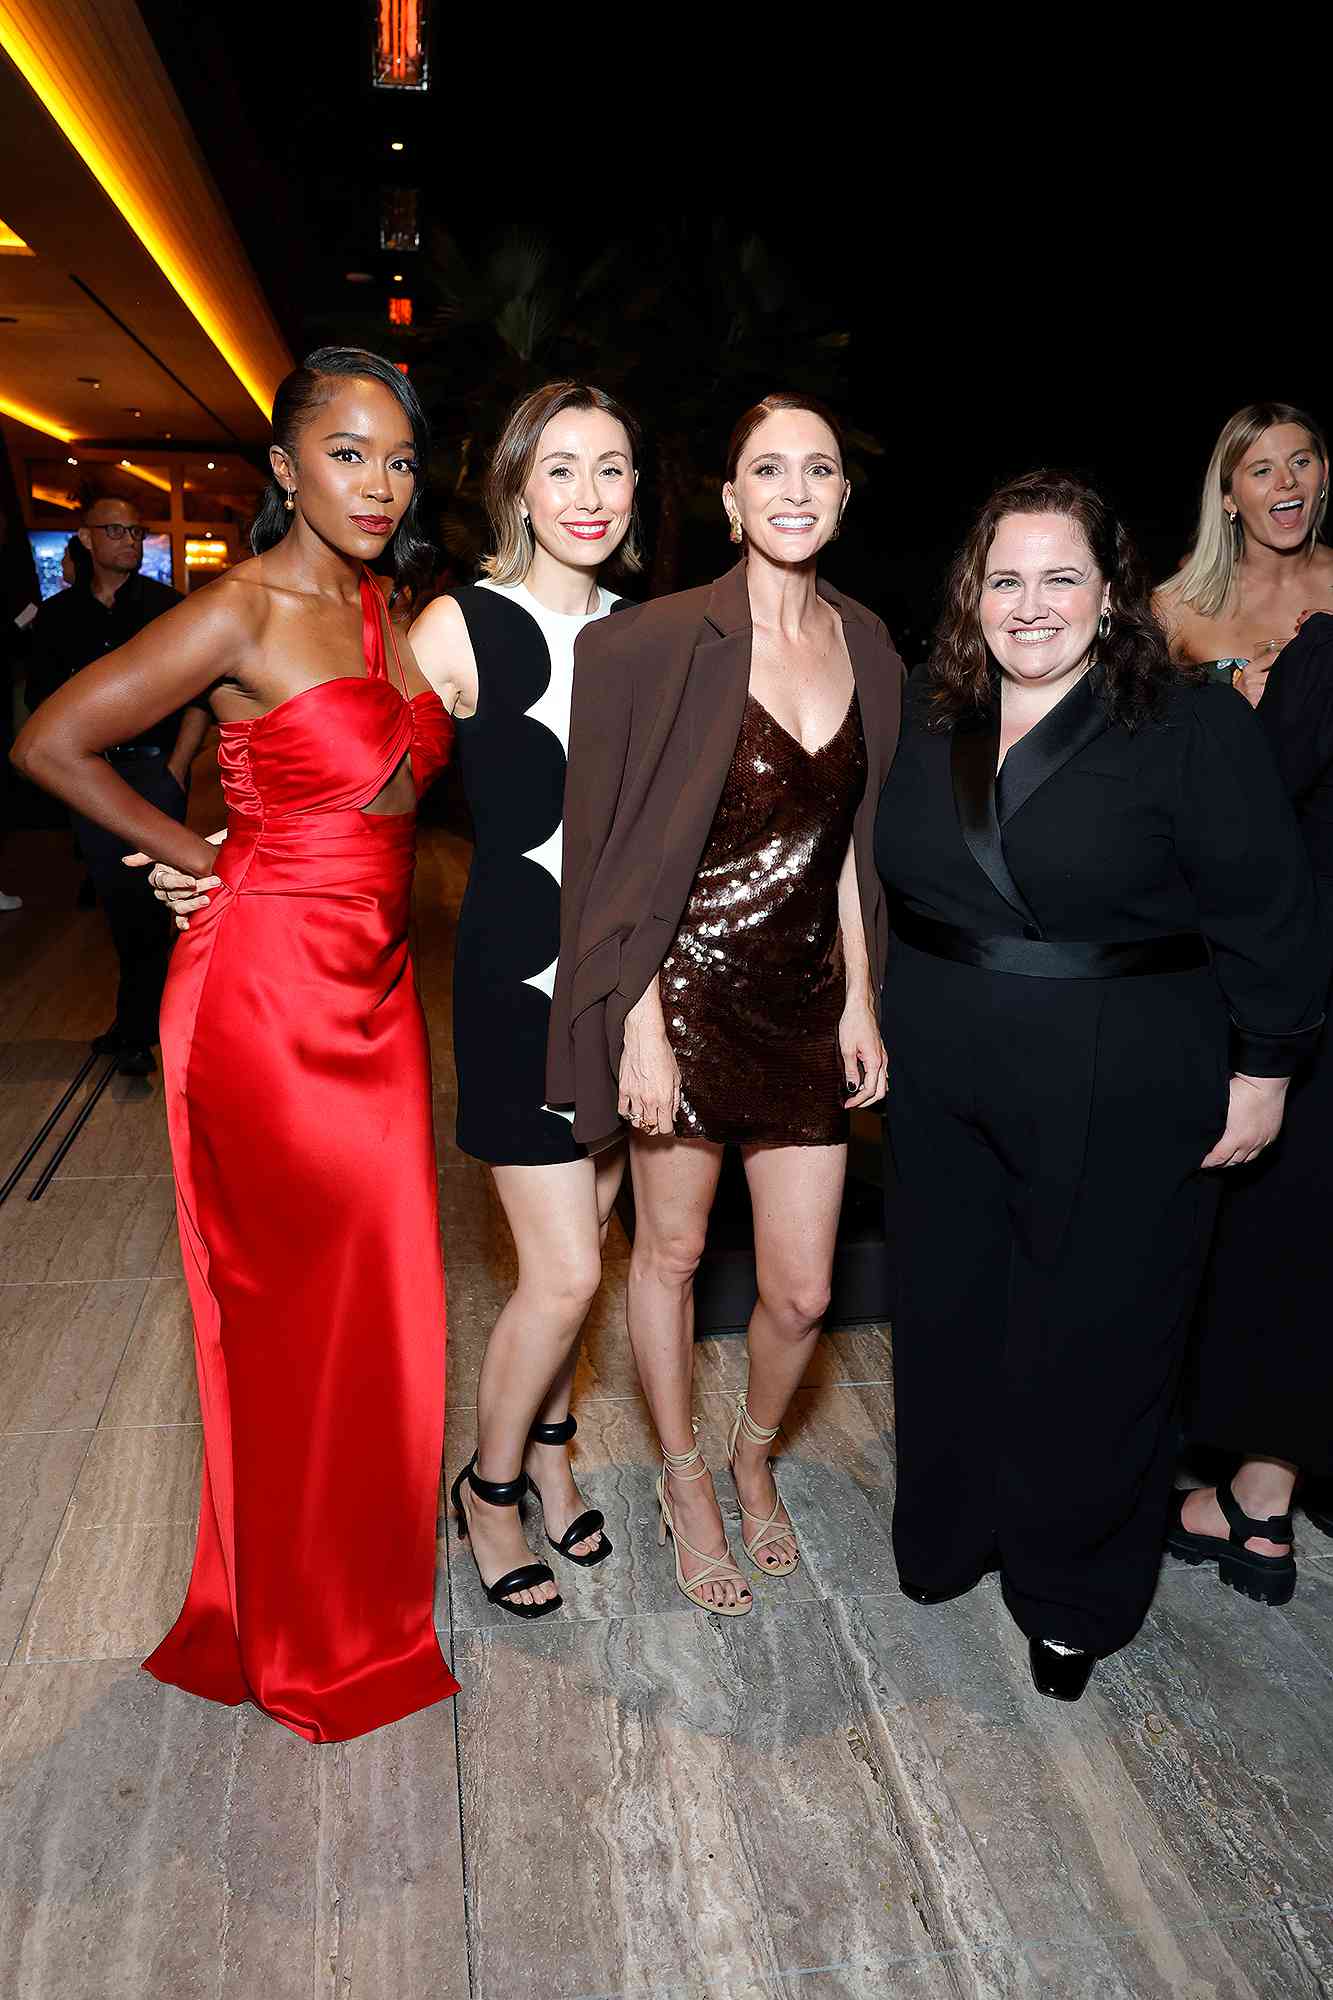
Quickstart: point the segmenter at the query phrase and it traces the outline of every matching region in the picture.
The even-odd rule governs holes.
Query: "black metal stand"
[[[23,1177],[98,1062],[98,1051],[92,1050],[71,1083],[0,1187],[0,1204],[4,1203]],[[96,1104],[116,1073],[117,1057],[112,1055],[81,1106],[76,1117],[61,1139],[54,1153],[43,1168],[27,1198],[30,1202],[39,1200],[74,1143]]]

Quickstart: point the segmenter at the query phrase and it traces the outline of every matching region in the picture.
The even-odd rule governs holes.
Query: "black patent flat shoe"
[[[1257,1602],[1276,1607],[1288,1603],[1296,1592],[1297,1568],[1293,1551],[1284,1556],[1267,1556],[1248,1550],[1243,1544],[1254,1536],[1277,1542],[1294,1542],[1291,1513],[1261,1521],[1248,1516],[1239,1506],[1229,1484],[1216,1489],[1217,1502],[1231,1530],[1227,1538],[1192,1532],[1183,1525],[1183,1508],[1189,1496],[1188,1489],[1177,1489],[1173,1496],[1166,1540],[1167,1551],[1175,1558],[1194,1566],[1216,1562],[1220,1581]]]
[[[970,1593],[986,1576],[1000,1570],[999,1556],[996,1552],[987,1561],[970,1579],[957,1585],[942,1589],[928,1589],[911,1583],[899,1576],[899,1590],[912,1601],[922,1606],[931,1606],[950,1601]]]
[[[1085,1692],[1098,1656],[1094,1653],[1077,1650],[1067,1650],[1047,1640],[1035,1638],[1029,1641],[1030,1670],[1034,1686],[1039,1693],[1049,1698],[1067,1702],[1077,1702]]]
[[[595,1567],[607,1559],[614,1550],[604,1532],[604,1515],[600,1510],[590,1509],[576,1517],[558,1540],[547,1534],[548,1544],[567,1560],[582,1568]],[[576,1419],[571,1415],[558,1424],[533,1424],[529,1434],[530,1442],[555,1446],[568,1444],[577,1432]],[[591,1538],[595,1534],[601,1535],[598,1547],[586,1554],[575,1554],[573,1545],[582,1540]],[[539,1487],[529,1476],[528,1488],[544,1509]]]
[[[509,1598],[520,1591],[556,1581],[548,1564],[535,1562],[515,1568],[488,1585],[478,1566],[478,1573],[488,1600],[517,1617],[530,1620],[546,1616],[560,1608],[563,1602],[560,1595],[534,1606],[511,1602]],[[465,1478],[474,1494],[491,1506],[518,1505],[526,1494],[529,1482],[523,1473],[511,1481],[490,1481],[479,1476],[475,1470],[476,1452],[452,1485],[451,1498],[459,1540],[468,1539],[468,1526],[460,1492]]]

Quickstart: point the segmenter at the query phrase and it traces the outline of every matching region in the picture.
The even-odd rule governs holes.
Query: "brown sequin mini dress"
[[[804,749],[751,694],[747,699],[736,749],[681,923],[661,969],[660,988],[668,1036],[681,1074],[682,1098],[676,1129],[679,1136],[767,1144],[830,1144],[846,1140],[845,1083],[837,1032],[846,994],[838,905],[838,880],[865,787],[867,764],[856,694],[835,736],[814,753]]]

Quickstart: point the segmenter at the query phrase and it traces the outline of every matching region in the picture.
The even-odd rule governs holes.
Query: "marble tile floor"
[[[151,1682],[137,1664],[175,1614],[190,1566],[200,1446],[187,1305],[175,1248],[158,1079],[108,1096],[44,1201],[0,1207],[0,1996],[29,2000],[703,2000],[879,2000],[882,1995],[1207,2000],[1333,1995],[1333,1542],[1303,1528],[1301,1586],[1289,1609],[1269,1613],[1220,1588],[1210,1572],[1168,1567],[1146,1628],[1074,1709],[1040,1701],[993,1579],[956,1604],[922,1610],[900,1596],[887,1539],[895,1469],[889,1335],[883,1327],[837,1330],[821,1340],[782,1440],[780,1478],[806,1557],[792,1580],[758,1579],[749,1619],[709,1620],[684,1605],[654,1531],[655,1448],[623,1334],[625,1244],[615,1240],[580,1366],[578,1472],[590,1502],[604,1508],[616,1557],[591,1573],[558,1563],[563,1613],[528,1626],[489,1606],[442,1510],[437,1620],[462,1696],[352,1745],[309,1747],[251,1710],[222,1710]],[[26,836],[28,932],[0,932],[0,1139],[12,1148],[105,1014],[111,978],[97,915],[69,909],[67,870],[35,866],[55,836]],[[442,1203],[451,1308],[447,1477],[471,1451],[477,1367],[514,1266],[486,1174],[452,1151],[448,1046],[436,1043]],[[447,1019],[448,935],[462,875],[458,842],[429,832],[418,903],[422,974],[433,1024]],[[716,1466],[745,1363],[740,1342],[701,1342],[696,1373],[702,1442]],[[736,1544],[737,1510],[724,1468],[718,1490]]]

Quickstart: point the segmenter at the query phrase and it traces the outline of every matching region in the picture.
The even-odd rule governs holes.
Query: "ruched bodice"
[[[221,725],[219,759],[224,794],[229,810],[251,820],[364,809],[379,795],[409,751],[418,798],[448,761],[454,726],[437,695],[427,689],[408,699],[387,669],[383,636],[385,623],[373,582],[362,582],[363,640],[367,669],[366,676],[341,676],[314,685],[289,698],[261,718]]]

